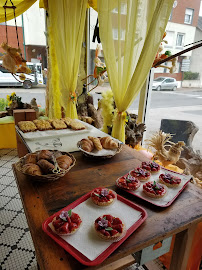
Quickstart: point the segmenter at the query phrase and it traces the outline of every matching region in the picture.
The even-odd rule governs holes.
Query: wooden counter
[[[51,215],[74,201],[91,190],[99,186],[105,186],[113,189],[119,194],[143,207],[148,212],[148,217],[144,223],[107,259],[103,263],[96,267],[91,267],[88,269],[98,269],[144,248],[177,233],[173,255],[171,270],[185,270],[187,262],[194,230],[196,224],[202,221],[202,190],[190,183],[170,207],[163,208],[152,205],[123,191],[116,188],[115,181],[119,176],[123,175],[133,168],[140,165],[141,161],[147,160],[142,154],[124,145],[122,152],[110,159],[100,160],[93,160],[83,156],[80,152],[73,153],[77,161],[75,167],[64,177],[58,181],[50,183],[36,183],[30,181],[29,178],[15,170],[15,165],[13,168],[30,230],[34,244],[38,263],[41,270],[70,269],[75,270],[88,268],[80,263],[66,252],[42,231],[42,223]]]

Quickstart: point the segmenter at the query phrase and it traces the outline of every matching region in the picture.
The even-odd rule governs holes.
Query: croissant
[[[37,163],[37,164],[45,174],[51,174],[53,169],[54,169],[55,166],[51,163],[48,161],[44,159],[40,159]]]
[[[88,139],[82,139],[80,143],[81,144],[81,148],[85,151],[89,152],[93,151],[94,147],[94,145],[92,141]]]
[[[111,137],[107,136],[109,137],[104,137],[100,138],[100,141],[103,147],[103,148],[108,149],[116,149],[118,147],[118,143],[114,141]]]
[[[61,156],[56,159],[59,167],[66,170],[67,169],[69,168],[72,163],[72,159],[68,156],[67,155],[63,155]]]
[[[39,166],[35,164],[29,164],[31,163],[23,165],[22,170],[23,172],[31,175],[38,175],[38,176],[42,175],[42,172]]]
[[[88,136],[88,138],[92,141],[94,145],[97,150],[102,150],[102,145],[99,139],[99,138]]]

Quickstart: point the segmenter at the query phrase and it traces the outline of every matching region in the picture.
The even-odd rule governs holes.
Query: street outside
[[[175,91],[152,91],[150,108],[148,117],[147,122],[147,130],[144,139],[148,139],[153,132],[157,131],[160,127],[161,119],[167,119],[186,120],[194,122],[198,126],[199,130],[195,136],[193,142],[193,146],[194,150],[200,150],[202,153],[202,89],[195,89],[179,88]],[[39,86],[31,89],[15,88],[0,88],[0,98],[6,98],[7,95],[13,92],[22,97],[22,101],[29,103],[31,99],[35,97],[38,104],[43,108],[45,108],[45,86]],[[95,106],[97,106],[97,99],[101,97],[101,93],[105,88],[100,87],[95,89],[92,93],[94,100]],[[137,98],[130,107],[129,112],[136,113],[136,115],[138,111],[139,97]]]

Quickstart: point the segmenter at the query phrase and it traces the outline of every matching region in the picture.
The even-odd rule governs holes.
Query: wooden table
[[[191,245],[194,231],[196,224],[202,221],[202,191],[190,183],[171,206],[166,208],[161,208],[150,204],[123,191],[116,188],[115,181],[119,176],[123,175],[136,166],[140,165],[141,161],[146,160],[142,154],[124,145],[122,152],[110,159],[102,160],[92,160],[85,157],[79,152],[75,152],[74,155],[77,160],[75,167],[64,177],[58,181],[50,183],[34,183],[29,181],[29,178],[20,173],[13,167],[15,175],[28,223],[35,247],[37,260],[41,270],[57,269],[74,270],[89,268],[80,263],[66,252],[42,231],[42,223],[51,215],[74,201],[91,190],[99,186],[103,186],[111,188],[117,191],[117,193],[133,201],[147,210],[148,217],[144,223],[106,260],[100,265],[96,267],[92,267],[89,269],[98,269],[106,265],[140,250],[146,247],[173,235],[177,234],[173,253],[171,270],[185,270]]]

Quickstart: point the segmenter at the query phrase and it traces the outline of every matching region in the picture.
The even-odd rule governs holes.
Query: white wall
[[[177,33],[181,33],[185,34],[184,43],[184,45],[195,42],[194,41],[196,27],[189,25],[181,24],[170,22],[168,22],[166,29],[166,31],[170,31],[174,32],[174,35],[173,42],[172,46],[168,46],[164,45],[165,49],[166,50],[170,50],[172,54],[174,54],[181,51],[186,48],[180,47],[181,48],[177,47],[176,46]],[[192,55],[192,51],[183,54],[183,56],[190,56]],[[166,38],[165,39],[166,41]]]
[[[25,44],[26,45],[33,45],[46,46],[46,40],[44,32],[45,32],[45,18],[44,9],[39,9],[39,1],[38,1],[30,7],[25,13],[23,13],[24,24]]]

